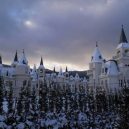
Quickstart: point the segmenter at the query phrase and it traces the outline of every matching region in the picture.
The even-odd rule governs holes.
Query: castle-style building
[[[14,59],[11,65],[6,65],[2,64],[2,58],[0,55],[0,76],[3,78],[5,91],[9,92],[8,91],[8,90],[11,85],[13,89],[13,93],[14,97],[18,97],[22,87],[26,87],[30,89],[30,92],[35,91],[35,92],[38,96],[41,86],[44,86],[50,89],[56,89],[64,91],[69,91],[73,93],[78,92],[86,92],[88,88],[95,89],[100,88],[106,91],[107,92],[112,92],[120,90],[123,85],[125,84],[129,84],[129,44],[126,37],[124,30],[124,28],[122,27],[119,44],[117,46],[115,51],[115,55],[109,60],[106,60],[102,55],[99,49],[97,42],[93,55],[91,56],[91,60],[89,64],[89,68],[90,69],[85,72],[86,77],[80,78],[78,74],[74,76],[69,74],[67,67],[66,68],[65,72],[62,72],[62,67],[59,72],[58,74],[55,70],[55,67],[51,73],[47,73],[44,66],[42,56],[41,59],[40,64],[38,68],[36,68],[35,64],[33,69],[31,69],[28,63],[24,50],[23,51],[21,57],[19,58],[17,51],[14,57]]]
[[[104,89],[104,90],[108,92],[112,92],[120,90],[123,87],[121,86],[128,85],[129,83],[129,44],[126,37],[123,26],[122,27],[120,38],[120,40],[117,46],[115,51],[115,55],[109,60],[104,59],[99,49],[98,43],[97,45],[96,43],[96,47],[92,56],[91,57],[91,61],[89,64],[89,69],[87,72],[87,74],[89,77],[88,85],[95,88],[100,87]]]
[[[14,58],[14,59],[11,65],[6,65],[2,64],[2,58],[0,55],[0,75],[3,79],[5,91],[8,93],[10,89],[10,85],[12,87],[13,91],[13,95],[14,97],[18,97],[20,92],[23,87],[26,89],[28,88],[31,93],[34,91],[36,94],[38,96],[42,86],[42,90],[48,88],[49,90],[53,89],[57,89],[64,92],[65,91],[69,91],[73,93],[78,92],[83,92],[87,91],[85,90],[87,83],[86,77],[82,77],[82,79],[76,72],[76,75],[74,76],[69,74],[67,66],[65,72],[62,71],[62,69],[61,67],[59,72],[57,72],[56,73],[55,68],[54,66],[54,70],[49,73],[46,70],[44,66],[42,56],[41,59],[40,64],[38,68],[34,65],[33,69],[31,69],[28,63],[24,50],[23,51],[21,56],[20,59],[16,50],[16,52]]]

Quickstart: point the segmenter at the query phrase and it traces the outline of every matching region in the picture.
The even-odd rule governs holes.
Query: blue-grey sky
[[[98,41],[100,49],[102,53],[104,58],[110,58],[115,53],[115,49],[119,41],[121,26],[123,23],[128,40],[129,38],[129,0],[0,0],[0,53],[3,58],[3,63],[11,63],[14,57],[15,51],[18,49],[19,59],[23,48],[25,49],[26,55],[28,59],[31,66],[34,64],[39,64],[40,58],[43,55],[45,67],[52,69],[53,65],[57,66],[57,70],[60,66],[64,67],[67,65],[69,69],[73,69],[82,70],[88,69],[88,64],[95,47],[95,42]]]

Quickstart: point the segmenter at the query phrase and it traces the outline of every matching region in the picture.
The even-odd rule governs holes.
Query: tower
[[[127,40],[123,26],[122,24],[122,27],[120,37],[119,44],[117,45],[115,57],[114,55],[113,59],[116,60],[119,68],[119,70],[122,74],[120,75],[124,77],[122,78],[129,77],[129,44]]]
[[[30,75],[29,71],[30,73],[30,67],[28,65],[28,61],[25,55],[25,54],[24,50],[23,50],[21,58],[20,58],[18,63],[17,53],[17,51],[14,59],[15,64],[14,62],[15,65],[17,62],[17,65],[15,67],[15,71],[13,76],[14,82],[14,96],[18,97],[19,93],[21,89],[21,87],[27,87],[29,85],[30,79],[31,79],[29,73]]]
[[[2,73],[2,56],[0,54],[0,77]]]
[[[91,59],[91,61],[89,65],[90,70],[89,70],[87,74],[89,75],[89,84],[90,82],[92,86],[95,85],[100,85],[98,84],[99,82],[99,75],[101,74],[101,70],[103,61],[103,58],[98,46],[97,42],[96,41],[96,46],[92,56]]]
[[[38,69],[38,75],[40,79],[44,79],[45,75],[45,70],[42,57],[41,58],[40,65]]]
[[[16,51],[12,65],[13,67],[17,67],[16,66],[18,63],[18,58],[17,51]]]
[[[69,78],[69,74],[67,66],[66,67],[64,74],[65,78],[68,79]]]
[[[44,66],[42,56],[41,58],[40,65],[38,69],[38,85],[39,89],[45,88],[42,86],[44,86],[45,82],[45,67]]]
[[[2,56],[0,54],[0,66],[2,66]]]

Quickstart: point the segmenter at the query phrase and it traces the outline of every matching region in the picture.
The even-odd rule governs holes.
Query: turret
[[[23,50],[21,58],[20,58],[18,62],[17,52],[16,52],[14,60],[16,65],[16,63],[17,63],[15,71],[17,72],[14,74],[19,75],[28,75],[29,73],[30,67],[29,69],[28,62],[28,61],[25,55],[25,54],[24,50]]]
[[[96,41],[96,46],[92,56],[91,59],[92,64],[93,63],[98,62],[102,63],[103,59],[103,58],[98,46],[98,43]]]
[[[0,54],[0,66],[2,66],[2,56]]]
[[[120,37],[119,43],[116,49],[116,53],[114,57],[112,58],[115,60],[116,60],[118,65],[121,72],[125,74],[122,76],[126,76],[126,72],[129,72],[129,44],[127,40],[126,35],[124,30],[123,25],[122,25]]]
[[[69,74],[67,66],[66,65],[65,73],[64,71],[64,76],[67,78],[69,78]]]
[[[116,49],[116,58],[115,56],[116,59],[119,58],[126,56],[129,56],[129,44],[127,40],[123,26],[122,24],[122,26],[121,33],[119,43]]]
[[[2,56],[0,54],[0,77],[2,74]]]
[[[90,69],[90,71],[93,71],[88,73],[91,75],[87,75],[91,77],[90,78],[94,79],[89,83],[92,83],[93,86],[93,83],[98,83],[99,81],[99,76],[101,73],[102,64],[104,59],[103,58],[101,53],[99,49],[98,43],[96,41],[96,46],[92,56],[91,59],[91,61],[89,65]]]
[[[39,78],[37,78],[37,73],[36,66],[35,64],[34,66],[31,73],[32,80],[35,81]]]
[[[24,48],[22,54],[22,55],[19,61],[19,64],[22,65],[28,65],[28,61],[25,55]]]
[[[122,26],[121,33],[119,42],[120,44],[123,43],[128,43],[124,30],[123,25]]]
[[[17,67],[15,66],[17,65],[19,61],[18,60],[18,56],[17,51],[16,51],[12,65],[13,67]]]
[[[39,78],[44,78],[45,76],[45,70],[42,57],[41,58],[40,65],[38,69],[38,72]]]

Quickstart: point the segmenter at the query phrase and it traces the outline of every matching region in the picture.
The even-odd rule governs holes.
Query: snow
[[[95,50],[92,56],[91,62],[102,62],[103,60],[102,54],[101,53],[97,45],[95,49]]]
[[[4,99],[3,104],[3,110],[6,114],[8,111],[8,101],[7,103],[6,99]]]
[[[110,75],[118,75],[119,73],[117,65],[115,62],[116,61],[110,60],[105,63],[105,68],[107,68],[107,73],[105,74]]]
[[[2,115],[0,115],[0,122],[6,121],[5,120],[6,118]]]
[[[129,49],[129,43],[120,43],[117,47],[117,49],[124,48],[125,48]]]
[[[18,129],[25,129],[25,124],[24,123],[20,123],[15,127]]]
[[[28,63],[27,59],[25,55],[24,50],[23,51],[21,58],[19,60],[19,64],[22,65],[27,65]]]
[[[7,126],[4,122],[0,122],[0,128],[2,129],[6,129],[7,127]]]

